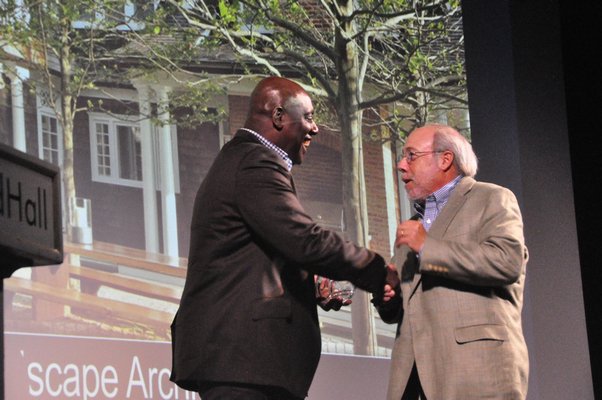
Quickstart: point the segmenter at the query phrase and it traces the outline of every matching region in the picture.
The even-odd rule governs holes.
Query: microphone
[[[425,202],[423,201],[417,201],[413,203],[413,206],[416,212],[409,220],[418,221],[423,219],[425,208]]]
[[[411,218],[408,219],[414,221],[419,221],[424,217],[418,213],[414,214]]]

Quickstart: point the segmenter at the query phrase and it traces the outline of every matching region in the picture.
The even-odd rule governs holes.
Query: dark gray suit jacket
[[[172,380],[185,389],[197,390],[200,383],[208,381],[229,382],[279,386],[299,397],[306,397],[320,357],[321,340],[317,314],[313,274],[354,282],[359,288],[374,292],[382,292],[385,277],[384,260],[376,254],[345,241],[339,236],[316,225],[304,211],[296,195],[291,175],[282,159],[272,150],[264,146],[250,132],[240,131],[223,147],[199,189],[194,206],[187,277],[179,309],[172,325],[173,357]]]

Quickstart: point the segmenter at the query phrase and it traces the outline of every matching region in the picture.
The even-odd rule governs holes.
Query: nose
[[[408,167],[408,163],[405,156],[404,158],[403,155],[399,160],[396,165],[397,170],[404,172],[407,171]]]
[[[311,135],[313,136],[317,134],[318,134],[319,129],[315,121],[313,123],[312,121],[312,126],[310,132]]]

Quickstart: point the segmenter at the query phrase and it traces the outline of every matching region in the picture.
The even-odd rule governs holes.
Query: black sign
[[[60,192],[60,172],[58,167],[0,143],[0,265],[3,277],[7,277],[19,267],[60,264],[63,259],[62,227]]]

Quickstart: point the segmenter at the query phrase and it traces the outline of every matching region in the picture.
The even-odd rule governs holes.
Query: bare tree
[[[170,18],[165,9],[157,8],[158,2],[133,2],[126,0],[68,0],[54,1],[2,0],[0,10],[0,60],[25,67],[35,76],[30,85],[54,112],[63,133],[63,163],[62,168],[65,210],[63,214],[66,225],[70,222],[68,206],[77,195],[74,174],[74,155],[73,148],[74,122],[77,114],[83,111],[103,108],[102,100],[80,102],[87,90],[98,90],[111,97],[111,87],[132,87],[132,81],[141,79],[150,83],[159,76],[164,80],[171,79],[185,93],[170,100],[170,107],[176,108],[184,104],[193,104],[193,110],[186,117],[188,123],[220,118],[220,113],[209,112],[207,106],[213,94],[224,90],[204,74],[194,73],[186,67],[191,65],[191,45],[178,22]],[[137,107],[127,104],[133,114],[140,115]],[[154,118],[156,123],[167,123]]]
[[[336,111],[342,142],[343,206],[348,237],[363,246],[369,246],[367,208],[363,174],[362,131],[364,114],[370,110],[370,120],[375,122],[371,137],[377,140],[403,139],[408,131],[432,119],[431,115],[464,108],[466,104],[462,30],[459,0],[303,0],[299,1],[235,0],[169,0],[197,31],[199,44],[215,43],[227,45],[236,51],[240,63],[255,71],[259,69],[268,74],[296,77],[305,82],[308,90],[319,94],[329,108]],[[355,297],[353,308],[353,340],[356,354],[375,354],[376,342],[368,298],[364,295]],[[380,124],[389,128],[384,130],[376,129]]]

